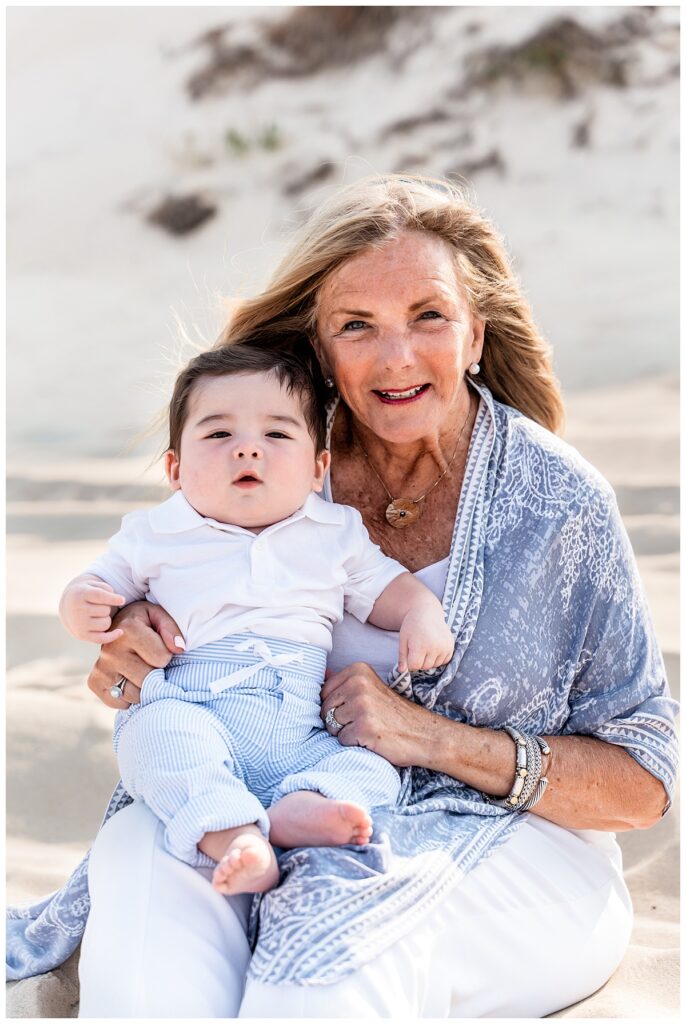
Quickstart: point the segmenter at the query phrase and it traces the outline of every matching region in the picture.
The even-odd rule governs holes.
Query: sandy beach
[[[111,743],[112,712],[93,698],[84,683],[94,650],[68,636],[57,619],[57,601],[66,582],[99,552],[124,513],[165,497],[161,466],[151,461],[159,436],[126,453],[126,447],[160,409],[182,345],[175,313],[194,342],[212,341],[223,316],[220,299],[253,293],[261,285],[303,214],[332,188],[378,169],[460,175],[505,234],[538,319],[550,339],[568,407],[565,438],[606,476],[616,491],[656,626],[673,695],[679,696],[678,80],[678,8],[450,8],[376,31],[384,36],[351,63],[280,75],[273,70],[290,55],[273,40],[267,48],[260,22],[278,24],[284,9],[184,8],[151,8],[16,8],[9,14],[8,123],[7,864],[8,902],[19,905],[59,888],[91,843],[118,775]],[[599,993],[556,1016],[608,1018],[677,1017],[679,1010],[679,799],[654,829],[619,835],[636,916],[630,949],[618,971]],[[77,1011],[76,958],[56,973],[8,986],[8,1017],[74,1017]],[[587,35],[562,34],[570,59],[542,72],[516,56],[555,19],[573,20]],[[193,230],[177,235],[149,219],[168,195],[198,196],[214,212]],[[228,51],[254,53],[240,74],[217,59],[219,37]],[[497,70],[506,50],[517,75]]]

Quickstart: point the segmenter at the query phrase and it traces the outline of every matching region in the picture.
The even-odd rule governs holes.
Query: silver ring
[[[338,722],[335,716],[335,708],[330,708],[325,717],[325,722],[326,726],[329,726],[334,728],[338,731],[343,728],[342,724]]]
[[[125,686],[128,681],[124,677],[120,677],[116,684],[111,687],[109,691],[110,695],[113,699],[119,699],[123,698]]]

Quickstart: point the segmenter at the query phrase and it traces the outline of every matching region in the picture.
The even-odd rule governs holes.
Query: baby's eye
[[[289,439],[285,433],[278,431],[272,431],[267,434],[268,437],[279,439]]]
[[[208,435],[208,439],[220,439],[232,436],[231,435],[230,432],[226,431],[216,431]]]

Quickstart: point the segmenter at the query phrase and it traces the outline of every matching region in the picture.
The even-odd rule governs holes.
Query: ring
[[[113,699],[120,699],[123,697],[125,686],[128,681],[124,677],[120,677],[116,684],[111,687],[109,691],[110,695]]]
[[[325,717],[325,722],[326,726],[330,726],[336,729],[337,731],[343,728],[342,724],[338,722],[335,716],[335,708],[330,708]]]

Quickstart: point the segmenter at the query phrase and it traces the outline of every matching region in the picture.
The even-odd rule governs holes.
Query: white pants
[[[81,950],[81,1017],[420,1017],[542,1017],[575,1002],[597,990],[616,969],[628,945],[632,923],[631,902],[621,874],[621,854],[612,834],[569,832],[531,814],[492,856],[482,861],[416,930],[356,973],[331,986],[270,986],[244,978],[250,956],[244,932],[247,898],[219,896],[201,873],[169,855],[163,847],[163,825],[138,802],[113,816],[98,836],[91,856],[89,880],[93,904]]]

